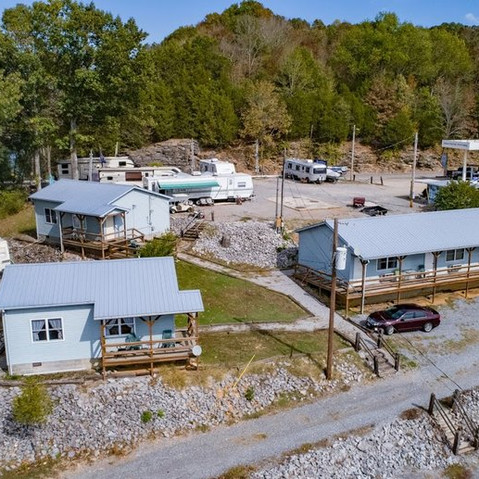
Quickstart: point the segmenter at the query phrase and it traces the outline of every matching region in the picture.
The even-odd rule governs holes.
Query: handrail
[[[373,368],[374,372],[378,377],[379,375],[379,365],[377,356],[374,354],[368,345],[364,340],[359,332],[357,333],[356,334],[356,338],[355,345],[354,347],[356,352],[360,351],[362,346],[368,355],[369,355],[373,362]]]
[[[450,418],[447,414],[444,407],[436,397],[434,393],[432,393],[430,399],[429,407],[428,411],[431,416],[434,412],[434,407],[439,412],[445,423],[448,428],[453,435],[456,435],[458,431]]]
[[[394,366],[397,372],[398,371],[400,366],[400,356],[398,352],[394,351],[390,345],[385,341],[383,337],[382,330],[380,330],[378,336],[377,340],[377,344],[378,348],[384,348],[394,359],[395,364],[394,365]]]
[[[197,220],[201,218],[198,217],[200,216],[198,212],[197,212],[195,213],[194,213],[191,219],[181,231],[182,235],[183,236],[185,232],[189,230],[191,225],[195,226],[196,223],[201,224],[205,221],[203,220],[202,219],[199,223]]]
[[[457,409],[463,421],[470,433],[474,442],[476,447],[479,445],[477,442],[479,438],[479,428],[472,420],[467,414],[464,408],[459,399],[459,390],[455,390],[453,398],[454,396],[453,409]]]

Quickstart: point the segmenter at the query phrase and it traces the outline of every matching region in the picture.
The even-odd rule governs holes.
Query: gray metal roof
[[[383,257],[409,255],[435,251],[441,251],[479,246],[479,208],[431,212],[347,219],[338,220],[338,236],[353,250],[354,254],[365,259],[375,259]],[[297,230],[300,232],[326,224],[321,223]],[[329,228],[333,229],[333,221],[325,221]]]
[[[8,265],[5,269],[0,288],[0,309],[6,310],[80,304],[94,304],[94,319],[100,320],[110,318],[144,316],[204,311],[200,290],[179,291],[173,257],[160,258],[142,258],[118,260],[88,261],[53,263],[21,264]]]
[[[125,210],[114,205],[114,202],[129,192],[135,190],[169,199],[167,196],[162,195],[134,186],[119,184],[91,182],[66,179],[62,179],[29,196],[33,200],[42,200],[56,202],[60,204],[53,209],[63,212],[75,213],[98,217],[103,217],[115,210]]]

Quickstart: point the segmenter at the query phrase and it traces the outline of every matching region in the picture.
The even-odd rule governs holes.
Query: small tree
[[[140,257],[155,257],[170,256],[174,255],[178,238],[175,234],[171,232],[167,232],[160,237],[156,238],[151,241],[147,243],[140,249],[139,254]]]
[[[53,410],[53,403],[44,385],[39,382],[35,377],[27,377],[21,388],[21,393],[13,399],[12,408],[12,413],[16,422],[26,425],[32,425],[44,423]]]
[[[449,185],[440,189],[435,199],[435,205],[438,210],[447,210],[479,207],[479,191],[474,186],[467,182],[459,181],[452,181]]]

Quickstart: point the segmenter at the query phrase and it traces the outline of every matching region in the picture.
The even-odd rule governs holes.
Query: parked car
[[[377,311],[369,315],[366,321],[366,326],[371,329],[376,330],[381,330],[388,335],[398,332],[418,330],[429,332],[440,324],[440,315],[437,311],[430,307],[413,304],[397,304],[385,310]]]

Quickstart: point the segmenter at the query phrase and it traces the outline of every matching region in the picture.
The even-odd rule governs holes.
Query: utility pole
[[[283,216],[284,194],[285,171],[286,152],[285,150],[284,155],[282,172],[281,181],[280,206],[279,211],[279,217],[277,212],[276,216],[275,227],[277,232],[283,232],[284,226]],[[278,208],[275,210],[278,211]]]
[[[354,165],[355,145],[355,139],[356,129],[356,125],[353,125],[352,143],[351,160],[350,177],[350,181],[353,181],[354,173]]]
[[[93,177],[92,179],[93,173],[93,153],[91,149],[90,151],[89,158],[88,177],[88,181],[93,181]]]
[[[328,338],[327,364],[326,373],[326,377],[328,380],[332,379],[333,359],[333,350],[334,328],[334,320],[336,301],[336,253],[338,238],[338,221],[335,217],[334,222],[332,249],[331,278],[330,307]]]
[[[259,143],[258,139],[256,139],[255,144],[255,174],[259,174]]]
[[[412,170],[412,172],[410,190],[410,201],[409,205],[411,209],[413,207],[414,193],[415,174],[416,172],[417,155],[418,137],[418,132],[415,133],[413,161]]]

